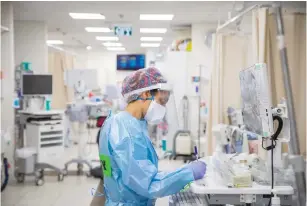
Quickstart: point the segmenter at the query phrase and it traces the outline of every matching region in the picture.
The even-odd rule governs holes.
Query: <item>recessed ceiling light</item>
[[[113,31],[109,28],[105,27],[106,28],[102,27],[87,27],[84,29],[88,32],[103,32],[106,33],[111,32]]]
[[[159,47],[160,45],[160,43],[141,43],[141,47]]]
[[[174,16],[173,14],[140,14],[140,20],[172,20]]]
[[[105,46],[108,47],[120,47],[123,45],[121,43],[113,42],[107,42],[102,44]]]
[[[143,41],[161,41],[164,39],[161,37],[141,37],[140,40]]]
[[[119,39],[120,38],[113,36],[115,37],[111,36],[97,36],[96,39],[102,41],[118,41]]]
[[[155,56],[159,57],[162,57],[164,55],[160,53]]]
[[[46,42],[47,44],[51,44],[58,45],[63,44],[63,41],[59,40],[47,40]]]
[[[97,13],[69,13],[70,16],[74,19],[105,19],[105,16],[101,14]]]
[[[107,50],[112,51],[125,51],[125,48],[121,47],[107,47]]]
[[[87,50],[91,50],[93,48],[91,46],[87,46],[86,48]]]
[[[167,29],[165,28],[140,28],[140,33],[166,33],[167,31]]]

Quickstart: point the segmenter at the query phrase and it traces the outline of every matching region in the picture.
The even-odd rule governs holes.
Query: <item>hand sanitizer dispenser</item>
[[[46,98],[45,101],[45,109],[46,111],[50,111],[51,107],[51,100],[48,98]]]

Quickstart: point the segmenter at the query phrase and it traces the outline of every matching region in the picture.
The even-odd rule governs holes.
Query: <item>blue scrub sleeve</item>
[[[139,195],[146,197],[149,199],[154,199],[170,195],[177,193],[181,190],[188,184],[194,180],[193,173],[191,169],[187,167],[183,167],[176,170],[172,172],[158,172],[158,168],[149,160],[148,155],[148,142],[144,139],[148,137],[141,136],[143,137],[129,137],[122,139],[122,141],[118,142],[113,150],[112,154],[116,163],[118,167],[122,172],[123,184],[130,189]]]

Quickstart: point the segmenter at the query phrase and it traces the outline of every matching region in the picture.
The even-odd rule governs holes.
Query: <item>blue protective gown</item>
[[[161,197],[171,195],[177,193],[192,181],[194,181],[193,173],[191,169],[187,167],[182,167],[172,172],[158,172],[158,157],[149,138],[146,121],[137,119],[125,111],[109,117],[105,122],[100,134],[99,149],[99,153],[110,158],[111,168],[111,176],[104,175],[104,189],[106,197],[106,206],[147,206],[155,204],[155,199]]]

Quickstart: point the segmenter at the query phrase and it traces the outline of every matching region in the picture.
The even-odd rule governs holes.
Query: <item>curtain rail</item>
[[[254,5],[248,8],[234,17],[226,21],[223,25],[219,25],[216,30],[217,33],[221,32],[220,31],[236,21],[240,18],[243,17],[243,16],[257,8],[268,7],[268,8],[273,6],[271,5],[259,4],[255,4],[257,5]]]

